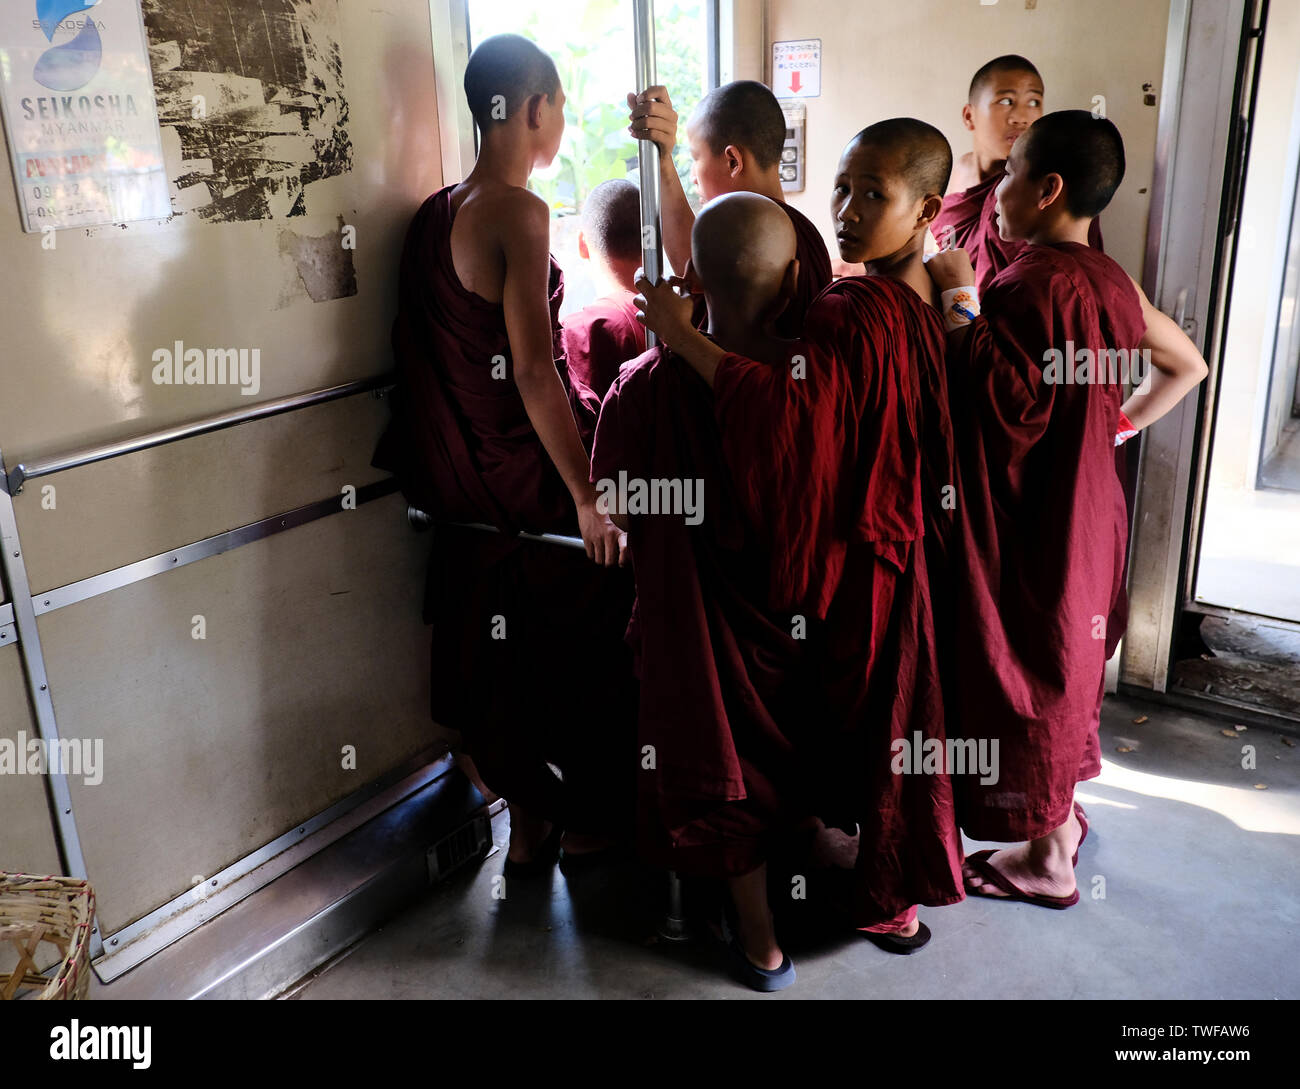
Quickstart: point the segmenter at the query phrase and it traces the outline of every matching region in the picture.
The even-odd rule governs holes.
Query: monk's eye
[[[878,200],[879,199],[883,199],[882,193],[872,190],[865,194],[868,199]]]
[[[1029,103],[1030,106],[1036,108],[1041,108],[1042,104],[1041,100],[1035,98],[1030,100]]]
[[[1011,106],[1014,104],[1011,98],[1007,97],[998,100],[996,104],[1000,105]]]

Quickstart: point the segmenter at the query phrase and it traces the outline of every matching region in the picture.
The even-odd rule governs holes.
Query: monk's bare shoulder
[[[954,164],[948,188],[945,195],[960,193],[978,183],[978,172],[973,151],[968,151],[959,156]]]
[[[473,222],[475,228],[490,237],[510,238],[522,231],[531,234],[540,230],[549,231],[549,211],[544,199],[524,188],[492,181],[479,184],[462,202],[458,216],[465,216]]]

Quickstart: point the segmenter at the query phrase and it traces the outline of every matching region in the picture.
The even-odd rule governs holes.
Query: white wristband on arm
[[[975,285],[944,290],[941,295],[941,306],[946,332],[951,332],[968,325],[980,314],[980,306]]]

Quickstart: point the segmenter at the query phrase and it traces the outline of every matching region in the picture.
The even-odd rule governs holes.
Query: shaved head
[[[689,122],[714,155],[721,155],[729,144],[750,151],[759,168],[767,170],[779,162],[786,135],[786,124],[784,114],[773,92],[763,83],[745,80],[730,83],[711,91],[698,105]]]
[[[692,263],[701,285],[710,298],[733,300],[742,308],[757,310],[778,296],[787,270],[796,255],[796,234],[790,218],[780,206],[768,198],[748,192],[738,192],[717,198],[704,207],[696,218],[692,236]]]
[[[640,193],[636,185],[625,179],[613,179],[597,185],[585,199],[581,216],[581,223],[588,246],[597,251],[606,259],[618,261],[640,261],[642,257]]]
[[[1008,54],[993,59],[980,68],[972,79],[968,94],[968,104],[975,105],[982,92],[993,84],[998,76],[1011,73],[1028,74],[1036,78],[1041,84],[1042,78],[1035,66],[1023,56]]]
[[[1018,143],[1024,145],[1018,150],[1029,177],[1035,179],[1057,173],[1065,184],[1066,209],[1076,218],[1090,218],[1099,214],[1108,204],[1122,181],[1125,171],[1125,154],[1122,138],[1116,126],[1108,119],[1095,117],[1089,110],[1066,110],[1045,115],[1035,122]]]
[[[856,158],[863,153],[882,151],[886,153],[885,159],[903,178],[915,196],[944,195],[949,181],[953,160],[951,148],[945,136],[934,126],[913,118],[901,117],[881,121],[859,132],[852,140],[847,151]]]
[[[528,39],[516,34],[501,34],[486,39],[474,50],[466,68],[464,86],[471,114],[481,131],[507,120],[534,95],[544,95],[552,104],[561,84],[553,59]]]

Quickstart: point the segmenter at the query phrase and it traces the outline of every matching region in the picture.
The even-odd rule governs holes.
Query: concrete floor
[[[911,958],[890,955],[855,937],[782,936],[799,974],[795,986],[772,996],[757,995],[729,980],[706,945],[667,945],[653,939],[666,881],[634,863],[576,876],[511,882],[506,900],[492,896],[505,852],[490,857],[477,870],[450,881],[292,992],[296,998],[971,998],[1300,998],[1300,743],[1291,748],[1277,732],[1254,727],[1226,737],[1231,722],[1109,697],[1103,716],[1104,775],[1078,789],[1093,826],[1077,867],[1082,901],[1065,912],[975,898],[948,908],[920,909],[935,939]],[[1243,746],[1254,746],[1255,770],[1243,770]],[[509,830],[502,815],[494,828],[502,847]]]

